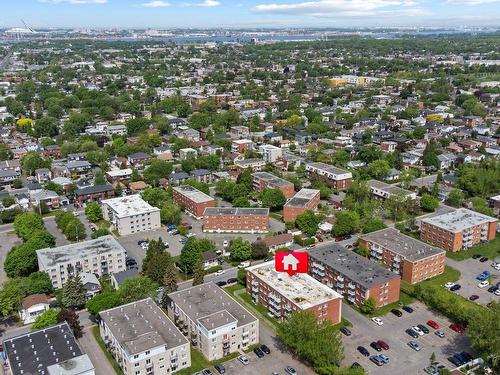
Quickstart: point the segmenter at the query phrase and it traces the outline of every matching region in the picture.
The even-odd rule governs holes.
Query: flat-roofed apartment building
[[[208,232],[248,233],[266,233],[269,229],[269,208],[246,208],[224,207],[207,207],[203,214],[203,231]]]
[[[417,195],[416,193],[402,188],[394,185],[388,184],[384,182],[372,179],[368,181],[368,186],[372,194],[379,199],[384,200],[388,198],[394,194],[400,194],[405,196],[410,199],[416,199]]]
[[[306,163],[306,173],[311,174],[317,175],[325,179],[328,184],[334,188],[340,190],[346,190],[351,186],[352,182],[352,173],[346,170],[327,164],[320,162]]]
[[[284,179],[267,172],[255,172],[253,175],[253,187],[258,191],[262,193],[266,188],[273,189],[279,189],[284,195],[286,199],[291,198],[295,193],[294,184]]]
[[[255,302],[259,303],[265,306],[270,314],[279,319],[284,319],[290,313],[296,311],[310,311],[320,320],[328,320],[335,324],[341,322],[341,314],[342,296],[330,288],[315,279],[309,275],[304,273],[298,273],[291,276],[286,273],[275,271],[274,261],[271,261],[247,268],[247,291]]]
[[[167,309],[168,315],[197,349],[210,361],[222,358],[232,353],[244,350],[259,342],[259,320],[234,300],[222,289],[214,283],[207,283],[172,293],[168,295]]]
[[[455,252],[462,249],[466,249],[483,242],[494,240],[496,235],[497,219],[480,213],[463,208],[455,211],[436,216],[421,219],[421,239],[422,239],[442,248]]]
[[[181,185],[183,186],[173,187],[173,201],[185,207],[186,212],[187,212],[197,219],[201,219],[206,208],[209,207],[215,207],[216,203],[215,199],[191,186],[187,185]]]
[[[172,374],[191,365],[190,348],[189,342],[164,312],[151,297],[138,301],[100,312],[100,334],[107,347],[123,371],[125,375],[141,375],[152,374],[161,375]]]
[[[61,288],[69,278],[74,276],[79,273],[89,273],[94,274],[100,277],[107,274],[112,274],[126,270],[125,264],[126,252],[113,236],[107,235],[92,240],[70,244],[54,248],[41,249],[36,251],[38,260],[39,270],[48,274],[55,289]]]
[[[152,206],[142,199],[140,195],[131,195],[129,196],[114,198],[102,201],[103,213],[104,219],[112,223],[118,231],[120,235],[127,235],[143,231],[148,231],[157,229],[161,227],[160,213],[160,209]]]
[[[320,190],[303,188],[294,195],[291,199],[287,201],[283,208],[283,218],[285,222],[295,222],[296,217],[308,210],[312,211],[316,210],[320,201]]]
[[[337,244],[326,244],[320,245],[313,249],[309,250],[309,274],[327,286],[333,289],[343,296],[348,302],[361,306],[368,298],[372,297],[375,300],[377,308],[382,306],[398,301],[400,294],[400,276],[373,262]]]
[[[361,236],[359,241],[361,245],[370,251],[370,258],[383,263],[387,267],[392,271],[399,274],[403,281],[413,284],[433,277],[442,274],[444,271],[446,255],[445,251],[403,234],[396,229],[392,228],[387,228],[367,234]]]

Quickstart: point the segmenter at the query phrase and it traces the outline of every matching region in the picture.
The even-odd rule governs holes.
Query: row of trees
[[[81,221],[70,212],[62,211],[56,214],[55,219],[56,223],[58,227],[69,241],[76,241],[85,239],[86,235],[85,227]]]

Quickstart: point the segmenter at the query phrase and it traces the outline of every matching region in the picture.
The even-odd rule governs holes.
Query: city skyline
[[[264,27],[393,27],[412,26],[435,27],[483,26],[497,26],[500,18],[499,0],[442,0],[438,2],[413,0],[315,0],[311,1],[297,0],[277,0],[270,2],[259,0],[243,0],[235,2],[224,0],[34,0],[23,0],[3,5],[4,11],[0,18],[0,27],[22,27],[21,19],[26,21],[31,27],[119,28],[198,28],[223,27],[227,28]]]

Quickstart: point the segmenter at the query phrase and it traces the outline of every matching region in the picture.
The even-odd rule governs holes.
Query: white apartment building
[[[131,195],[129,196],[108,199],[102,201],[104,219],[111,222],[122,236],[143,231],[149,231],[157,229],[161,227],[160,213],[160,209],[152,206],[141,198],[140,195]]]
[[[172,374],[191,365],[190,346],[188,341],[151,297],[146,299],[134,302],[101,312],[100,315],[101,319],[99,327],[101,336],[113,356],[123,371],[125,375],[145,375],[149,374],[162,375]]]
[[[252,345],[259,342],[259,321],[243,307],[234,300],[222,289],[214,283],[207,283],[169,294],[167,310],[169,316],[186,337],[191,340],[191,344],[196,348],[210,361],[222,358],[232,353],[247,349]]]
[[[266,144],[259,146],[259,153],[261,153],[263,158],[266,162],[267,163],[272,163],[274,162],[282,156],[282,149],[279,147],[272,145]]]
[[[81,273],[90,273],[95,274],[99,277],[103,275],[120,272],[126,269],[125,265],[126,251],[110,234],[96,239],[87,241],[70,244],[54,248],[49,248],[41,249],[36,251],[38,260],[39,271],[48,273],[53,285],[54,289],[61,288],[69,278]]]

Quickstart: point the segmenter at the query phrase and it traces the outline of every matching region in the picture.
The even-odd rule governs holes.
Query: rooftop
[[[255,172],[253,175],[254,178],[258,178],[258,179],[266,181],[268,185],[277,186],[284,186],[293,185],[292,183],[284,179],[267,172]]]
[[[181,185],[183,186],[173,187],[173,191],[174,190],[189,198],[191,200],[197,203],[199,203],[206,202],[214,200],[212,197],[204,193],[189,185]]]
[[[246,208],[224,207],[207,207],[204,211],[204,216],[211,215],[228,215],[239,216],[248,215],[269,216],[269,208]]]
[[[151,206],[150,204],[142,199],[140,195],[139,194],[103,200],[102,203],[107,205],[114,211],[116,216],[121,217],[126,217],[139,214],[160,211],[159,208]]]
[[[395,185],[393,185],[380,181],[372,179],[368,181],[368,186],[375,189],[382,190],[390,194],[393,194],[397,192],[401,192],[407,195],[411,195],[414,194],[413,192],[402,188]]]
[[[396,228],[387,228],[367,234],[361,236],[361,238],[377,244],[395,253],[412,262],[424,259],[439,254],[444,254],[446,251],[430,245],[411,237],[401,233]]]
[[[41,269],[46,269],[60,263],[64,263],[73,260],[84,259],[92,256],[96,256],[114,252],[119,253],[125,253],[125,249],[120,245],[114,237],[110,235],[106,235],[93,240],[75,243],[70,244],[53,248],[49,248],[41,249],[36,251],[39,264]]]
[[[250,272],[269,285],[279,293],[302,309],[307,309],[313,306],[321,304],[334,299],[343,298],[340,294],[318,281],[306,273],[298,273],[291,276],[285,273],[275,271],[274,261],[271,261],[247,268],[247,272]]]
[[[71,358],[65,361],[52,365],[47,368],[49,375],[76,375],[85,374],[91,371],[93,374],[94,367],[90,359],[87,354],[74,358]]]
[[[293,196],[285,205],[286,206],[299,207],[303,207],[308,203],[317,195],[320,193],[320,190],[303,188]]]
[[[226,292],[214,283],[206,283],[169,294],[169,298],[194,322],[199,321],[206,327],[213,329],[231,323],[231,319],[235,319],[239,327],[258,320],[244,308],[230,297]]]
[[[396,278],[400,279],[400,276],[365,258],[337,244],[323,244],[309,250],[309,254],[312,259],[321,262],[357,283],[368,289],[379,284],[387,282]]]
[[[346,174],[350,174],[352,173],[348,171],[340,168],[335,167],[335,166],[320,162],[310,162],[312,163],[307,163],[307,166],[322,170],[335,175]]]
[[[422,219],[421,222],[430,224],[454,233],[460,232],[473,226],[496,221],[497,219],[480,213],[463,208],[460,208],[453,212],[446,213],[442,215]]]
[[[83,354],[68,324],[65,322],[54,326],[25,334],[5,340],[4,347],[12,371],[12,375],[30,374],[32,375],[41,374],[51,365],[79,357]]]
[[[173,323],[151,298],[138,301],[101,312],[100,316],[115,338],[126,351],[130,355],[141,353],[147,350],[161,346],[165,346],[169,349],[188,343],[187,340]]]

